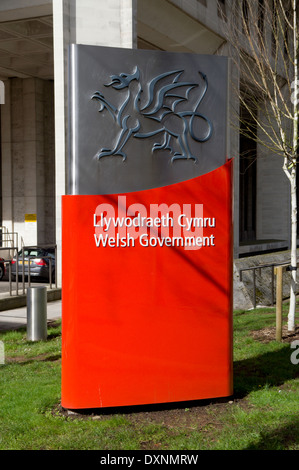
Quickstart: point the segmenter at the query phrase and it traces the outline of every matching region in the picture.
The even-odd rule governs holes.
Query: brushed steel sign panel
[[[136,191],[165,186],[193,178],[212,171],[225,163],[227,156],[227,103],[228,59],[224,57],[140,50],[131,50],[93,46],[71,45],[70,50],[70,85],[69,89],[70,117],[70,155],[68,180],[69,194],[111,194]]]

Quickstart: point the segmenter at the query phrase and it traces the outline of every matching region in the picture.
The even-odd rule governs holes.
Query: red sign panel
[[[63,270],[62,305],[62,407],[73,409],[111,407],[183,401],[228,396],[232,393],[232,161],[205,175],[180,183],[154,189],[115,195],[75,195],[63,197]]]

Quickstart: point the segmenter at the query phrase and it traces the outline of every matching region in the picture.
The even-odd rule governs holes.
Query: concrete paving
[[[26,327],[27,323],[27,306],[18,308],[0,311],[0,331],[5,331],[17,329],[21,327]],[[47,302],[47,320],[53,320],[61,318],[61,300]]]
[[[22,284],[20,285],[17,293],[14,286],[14,290],[10,291],[9,283],[4,281],[1,282],[0,297],[0,331],[4,331],[13,330],[22,327],[26,327],[27,323],[27,292],[28,284],[23,292]],[[47,320],[49,321],[61,318],[61,289],[50,289],[47,284]],[[41,283],[33,283],[30,287],[40,286],[43,284]]]

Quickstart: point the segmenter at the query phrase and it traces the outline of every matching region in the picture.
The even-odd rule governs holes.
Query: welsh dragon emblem
[[[120,130],[112,148],[102,148],[97,154],[98,159],[107,156],[120,156],[126,161],[125,145],[130,138],[146,139],[155,136],[161,136],[160,141],[154,143],[151,151],[167,150],[172,155],[171,160],[184,159],[191,159],[197,163],[198,157],[192,154],[190,143],[190,139],[196,142],[205,142],[210,139],[212,132],[212,125],[209,119],[197,111],[208,89],[207,76],[199,72],[198,84],[182,80],[183,70],[173,70],[158,75],[143,86],[140,79],[141,75],[137,65],[131,74],[122,73],[110,76],[111,81],[103,86],[110,87],[119,92],[126,91],[122,104],[117,107],[107,101],[101,92],[97,91],[92,95],[92,99],[97,100],[100,104],[99,113],[107,109]],[[155,127],[147,130],[147,120],[155,121]],[[191,101],[191,93],[193,106],[189,105]]]

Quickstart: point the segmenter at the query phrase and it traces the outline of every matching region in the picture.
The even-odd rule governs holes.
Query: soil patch
[[[253,408],[245,399],[236,399],[228,398],[226,399],[220,399],[212,402],[205,400],[180,404],[153,405],[146,407],[133,407],[105,410],[101,409],[91,410],[66,410],[59,405],[53,410],[53,414],[59,414],[69,419],[90,419],[102,421],[109,420],[117,415],[122,416],[134,426],[157,425],[161,425],[172,431],[183,429],[193,431],[211,432],[222,427],[222,416],[229,411],[232,412],[235,405],[246,409]]]
[[[267,327],[269,328],[264,328],[260,330],[252,331],[251,334],[254,339],[261,342],[266,343],[270,342],[271,341],[275,341],[276,337],[276,327]],[[292,332],[288,331],[287,326],[288,325],[284,325],[282,328],[282,342],[289,343],[290,343],[296,340],[299,340],[299,326],[297,326],[294,332]]]
[[[47,361],[52,362],[61,361],[61,355],[50,355],[49,353],[45,353],[37,356],[28,357],[24,356],[20,356],[8,357],[5,358],[5,362],[8,364],[13,363],[18,363],[23,364],[27,363],[40,362],[45,362]]]

